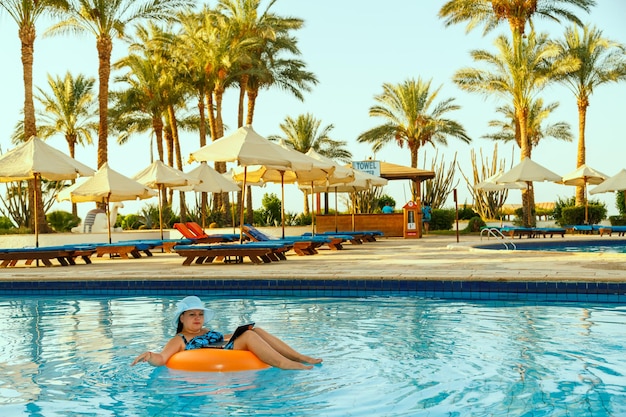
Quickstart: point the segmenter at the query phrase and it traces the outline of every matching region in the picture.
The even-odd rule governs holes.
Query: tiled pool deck
[[[257,265],[247,262],[243,264],[211,264],[182,266],[182,258],[176,254],[156,253],[153,257],[127,260],[94,257],[91,265],[81,264],[69,267],[17,267],[0,269],[0,295],[18,295],[90,293],[97,294],[146,294],[164,292],[172,293],[278,295],[359,296],[373,294],[398,294],[486,299],[509,299],[521,296],[526,299],[613,302],[626,302],[626,254],[552,253],[529,251],[489,251],[469,249],[472,244],[488,243],[478,237],[461,236],[458,245],[454,236],[431,236],[420,239],[383,238],[376,242],[359,245],[346,245],[342,251],[321,250],[316,256],[289,255],[286,261]],[[606,242],[608,237],[570,236],[570,240],[591,239]],[[532,239],[537,243],[553,239]]]

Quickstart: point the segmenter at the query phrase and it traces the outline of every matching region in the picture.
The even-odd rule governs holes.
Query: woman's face
[[[204,310],[188,310],[181,314],[180,319],[183,325],[183,329],[193,330],[197,330],[202,328],[204,323]]]

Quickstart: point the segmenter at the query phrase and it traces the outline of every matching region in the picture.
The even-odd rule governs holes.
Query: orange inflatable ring
[[[199,372],[228,372],[265,369],[270,366],[263,362],[255,355],[251,351],[237,350],[211,349],[206,348],[204,349],[197,349],[178,352],[171,356],[166,365],[169,369]]]

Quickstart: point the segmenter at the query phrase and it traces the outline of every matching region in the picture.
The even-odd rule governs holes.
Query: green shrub
[[[573,207],[563,207],[561,211],[561,217],[558,221],[560,225],[580,225],[585,224],[585,206],[575,206]],[[588,224],[596,224],[603,220],[606,216],[607,208],[602,204],[589,204],[588,209]]]
[[[475,216],[469,220],[467,227],[465,229],[466,232],[480,232],[481,228],[486,226],[486,224],[483,219],[479,216]]]
[[[434,209],[432,212],[432,216],[429,225],[429,231],[438,230],[450,230],[453,226],[456,217],[456,213],[454,209]]]
[[[620,215],[618,216],[609,216],[609,220],[611,225],[614,226],[625,226],[626,224],[626,216]]]
[[[136,230],[141,228],[144,224],[144,218],[135,214],[129,214],[124,216],[120,223],[122,228],[125,230]]]
[[[458,216],[459,220],[470,220],[475,217],[480,216],[470,207],[468,207],[465,203],[462,208],[459,209]]]
[[[80,219],[68,212],[59,210],[46,214],[46,220],[50,227],[57,232],[68,232],[74,227],[78,226]]]
[[[617,191],[616,194],[616,207],[618,211],[622,216],[626,215],[626,209],[625,192],[623,191]]]
[[[15,226],[11,220],[8,217],[4,216],[0,216],[0,229],[10,229],[15,228]]]

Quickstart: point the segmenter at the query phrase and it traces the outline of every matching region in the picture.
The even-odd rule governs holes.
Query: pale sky
[[[279,0],[272,9],[276,13],[305,19],[305,27],[295,33],[307,68],[318,76],[319,83],[302,103],[281,90],[262,91],[257,101],[253,128],[262,135],[282,134],[279,125],[288,115],[293,118],[308,112],[321,120],[323,126],[334,124],[330,137],[346,141],[356,161],[371,158],[404,165],[411,164],[408,150],[391,143],[375,156],[369,145],[356,143],[359,134],[385,121],[369,117],[368,110],[375,103],[374,96],[381,93],[383,83],[399,84],[410,78],[432,79],[432,88],[443,85],[439,100],[453,97],[462,109],[447,115],[463,125],[473,141],[468,145],[450,137],[448,146],[437,146],[439,157],[443,156],[447,166],[456,153],[462,170],[468,177],[472,176],[470,152],[482,153],[491,160],[494,143],[480,136],[493,132],[486,124],[491,120],[500,118],[495,109],[504,102],[461,91],[452,81],[452,76],[460,67],[475,66],[468,53],[473,49],[495,50],[492,40],[500,33],[510,33],[506,24],[484,37],[480,28],[466,35],[464,24],[446,28],[437,16],[443,0],[389,0],[384,3],[358,0]],[[625,168],[624,155],[626,136],[626,83],[600,86],[593,94],[587,116],[587,164],[610,176]],[[80,73],[97,78],[97,57],[94,37],[88,33],[78,38],[63,37],[42,38],[49,24],[41,19],[37,28],[39,35],[35,44],[34,85],[48,91],[47,74],[63,76],[69,69],[75,76]],[[11,148],[10,135],[20,115],[24,100],[20,46],[15,23],[3,10],[0,14],[0,27],[4,64],[0,69],[0,91],[4,92],[0,105],[0,148],[3,152]],[[549,121],[567,121],[571,126],[576,140],[570,143],[547,139],[534,149],[532,159],[562,176],[576,168],[577,110],[573,94],[563,86],[555,85],[545,90],[541,95],[546,103],[557,101],[561,104]],[[626,3],[622,0],[600,0],[590,15],[576,12],[583,22],[594,24],[603,31],[604,36],[626,44]],[[125,146],[116,145],[114,137],[109,139],[109,166],[131,177],[150,163],[149,136],[132,138]],[[547,202],[573,195],[574,187],[538,182],[535,186],[536,202]],[[230,133],[236,128],[237,92],[232,90],[226,94],[223,115]],[[392,196],[400,207],[411,197],[407,181],[391,181],[384,192]],[[286,208],[287,212],[302,212],[302,193],[288,185]],[[96,169],[96,144],[76,150],[77,160]],[[515,164],[519,163],[519,148],[499,143],[499,157]],[[197,134],[183,134],[183,159],[200,147]],[[565,26],[542,20],[537,26],[554,37],[561,37]],[[419,167],[429,169],[436,150],[429,146],[420,150]],[[459,204],[472,202],[461,172],[457,172]],[[255,208],[259,208],[262,194],[272,192],[280,197],[280,188],[274,184],[261,189],[254,188]],[[591,196],[606,202],[609,214],[616,214],[614,194]],[[127,54],[127,45],[116,41],[113,52],[113,61]],[[125,214],[138,212],[147,202],[132,202],[119,212]],[[68,148],[63,137],[49,139],[49,143],[66,153]],[[521,203],[521,192],[512,189],[506,203]],[[79,215],[92,208],[91,203],[79,204]],[[69,211],[69,203],[61,203],[56,208]],[[446,207],[454,207],[450,197]],[[186,165],[185,172],[196,166]],[[157,204],[155,198],[147,203]]]

